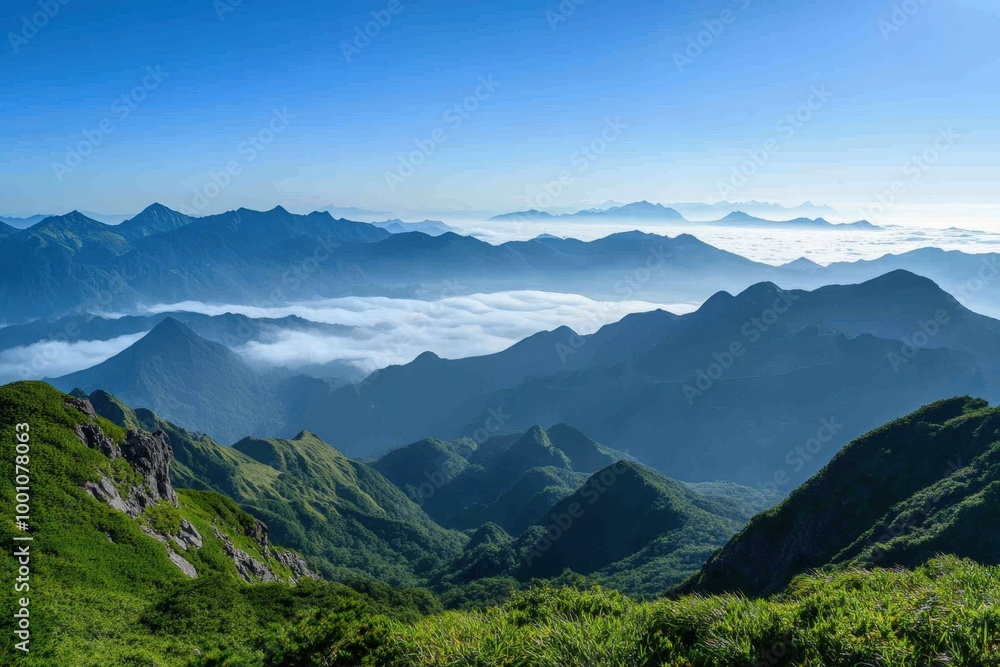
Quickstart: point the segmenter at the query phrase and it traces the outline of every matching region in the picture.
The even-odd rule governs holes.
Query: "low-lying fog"
[[[370,372],[388,365],[406,363],[428,350],[448,359],[495,353],[535,333],[566,325],[585,335],[630,313],[662,309],[677,313],[691,312],[698,304],[664,304],[641,301],[599,302],[579,295],[531,291],[516,291],[453,297],[432,301],[378,297],[344,297],[270,308],[194,302],[158,305],[147,309],[147,313],[186,311],[215,315],[231,312],[248,316],[278,318],[293,314],[316,322],[354,326],[344,335],[332,336],[278,329],[262,341],[251,341],[233,349],[254,366],[300,368],[333,363],[336,369],[330,373],[351,379],[360,379]],[[101,341],[43,341],[33,345],[0,351],[0,382],[58,376],[97,365],[141,339],[142,333]]]

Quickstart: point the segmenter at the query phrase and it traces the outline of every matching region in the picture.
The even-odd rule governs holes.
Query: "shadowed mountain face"
[[[702,559],[727,540],[740,524],[734,517],[739,513],[736,503],[729,500],[703,497],[686,486],[634,462],[620,461],[597,472],[576,491],[551,508],[539,523],[547,530],[526,553],[527,571],[533,576],[555,576],[567,568],[575,572],[590,574],[610,567],[609,573],[628,568],[635,577],[647,575],[661,582],[687,559],[695,561]],[[630,558],[627,568],[612,565]],[[682,555],[675,552],[682,547],[688,552]]]
[[[549,503],[535,520],[508,533],[493,517],[508,518],[512,515],[481,513],[482,521],[458,560],[451,563],[440,575],[463,583],[482,578],[511,575],[525,582],[533,578],[558,576],[569,570],[591,576],[594,581],[638,594],[655,595],[690,575],[747,520],[753,490],[734,486],[730,495],[704,494],[632,461],[618,460],[588,475],[580,475],[567,491],[547,498]],[[509,510],[506,500],[546,480],[555,488],[557,467],[530,468],[492,507]],[[518,440],[537,440],[538,432],[528,432]]]
[[[293,392],[289,421],[307,424],[315,431],[336,435],[337,441],[350,442],[359,454],[377,453],[403,442],[411,442],[430,434],[446,438],[467,435],[483,442],[492,435],[512,430],[501,404],[489,408],[481,415],[463,408],[474,397],[517,385],[527,378],[542,378],[563,372],[619,363],[644,353],[663,338],[678,319],[675,315],[661,311],[631,315],[588,336],[580,336],[567,327],[534,335],[497,354],[454,360],[442,359],[431,353],[425,353],[409,364],[389,367],[375,373],[359,385],[333,390],[309,382]],[[546,417],[520,427],[526,429],[536,423],[554,423]],[[471,425],[466,433],[460,430],[467,422]]]
[[[813,292],[783,291],[771,284],[759,284],[735,296],[720,292],[695,313],[661,320],[655,334],[618,338],[617,357],[594,355],[601,333],[578,340],[559,332],[535,336],[531,353],[523,357],[517,347],[494,356],[450,362],[426,354],[410,364],[384,370],[361,385],[303,399],[296,420],[328,438],[351,443],[357,456],[428,435],[447,439],[489,433],[489,429],[519,430],[537,423],[570,422],[607,445],[625,450],[677,478],[691,480],[727,479],[753,485],[762,484],[786,492],[820,468],[841,445],[873,427],[947,393],[998,394],[998,364],[992,351],[1000,347],[1000,324],[970,312],[928,280],[902,271],[860,285],[827,287]],[[465,369],[495,366],[506,371],[528,367],[521,377],[475,374]],[[601,331],[626,331],[646,319],[643,315]]]
[[[749,525],[706,564],[698,575],[684,585],[682,591],[708,593],[738,590],[749,595],[766,595],[783,589],[794,576],[828,564],[857,563],[864,565],[915,567],[938,553],[954,554],[986,563],[1000,563],[1000,528],[994,511],[1000,486],[1000,412],[978,399],[959,398],[933,403],[903,418],[890,422],[847,445],[826,467],[791,494],[781,505],[754,518]]]
[[[577,489],[591,473],[627,455],[603,446],[571,426],[560,424],[546,430],[536,425],[522,433],[494,437],[480,444],[468,439],[451,442],[429,439],[395,449],[376,461],[373,466],[402,489],[440,524],[461,529],[474,528],[485,522],[494,522],[512,535],[519,533],[539,519],[548,508]]]
[[[67,391],[78,388],[90,391],[101,389],[111,391],[129,404],[152,409],[168,419],[209,434],[223,442],[232,442],[254,432],[274,432],[282,422],[282,411],[272,390],[264,379],[244,363],[240,357],[221,344],[203,339],[177,320],[167,317],[148,334],[123,352],[92,368],[52,380],[53,384]]]

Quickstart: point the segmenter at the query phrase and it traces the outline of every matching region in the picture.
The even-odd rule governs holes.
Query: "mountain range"
[[[842,444],[893,417],[933,400],[936,395],[974,393],[995,401],[1000,392],[1000,367],[993,352],[1000,344],[1000,322],[970,311],[930,281],[901,270],[861,284],[824,287],[811,292],[781,289],[770,283],[757,284],[735,296],[720,291],[694,313],[678,316],[662,311],[634,314],[584,337],[565,327],[536,334],[497,354],[450,360],[426,352],[410,363],[382,369],[360,382],[346,386],[283,371],[258,372],[223,345],[207,340],[172,318],[163,318],[152,332],[124,352],[91,369],[52,380],[60,389],[107,389],[132,404],[152,409],[166,418],[230,444],[248,435],[289,438],[303,428],[342,445],[349,456],[372,458],[404,443],[431,437],[442,443],[465,437],[479,443],[544,424],[570,423],[616,450],[625,451],[675,478],[690,481],[728,480],[787,492],[821,468]],[[566,473],[536,477],[535,485],[565,486]],[[295,321],[288,326],[310,327],[310,323]]]
[[[768,281],[806,290],[828,284],[865,281],[897,268],[930,277],[972,307],[994,314],[987,287],[995,277],[997,256],[924,249],[867,261],[836,263],[828,267],[800,262],[777,268],[714,248],[685,233],[673,238],[630,230],[590,242],[541,236],[532,240],[495,245],[447,231],[436,236],[393,228],[393,233],[376,225],[333,218],[328,214],[293,215],[279,207],[263,213],[244,209],[202,218],[190,218],[155,203],[133,218],[112,227],[76,213],[47,218],[24,230],[0,229],[0,306],[7,324],[94,312],[132,312],[153,305],[195,301],[271,306],[325,297],[379,295],[435,299],[445,295],[531,289],[580,294],[597,299],[641,299],[663,303],[702,302],[718,290],[740,291],[757,282]],[[636,215],[663,214],[658,205],[642,205]],[[825,221],[791,221],[815,228]]]
[[[899,271],[859,285],[831,286],[810,292],[786,291],[764,282],[738,294],[718,293],[692,314],[680,316],[657,312],[633,315],[584,337],[566,328],[535,335],[501,353],[452,361],[427,353],[406,365],[385,368],[356,386],[325,390],[321,384],[304,382],[291,420],[335,441],[351,443],[353,455],[370,455],[397,444],[429,435],[446,440],[525,428],[537,423],[572,423],[613,448],[629,452],[670,476],[690,481],[719,479],[792,488],[822,466],[843,443],[894,416],[931,401],[936,394],[973,392],[993,398],[998,394],[998,366],[992,353],[1000,341],[1000,323],[969,311],[927,279]],[[796,453],[808,443],[813,452]]]
[[[892,590],[904,590],[927,610],[943,594],[962,596],[966,616],[976,606],[959,584],[989,596],[989,573],[971,562],[939,557],[940,553],[996,564],[1000,547],[993,509],[1000,473],[1000,410],[969,396],[934,402],[856,438],[777,506],[754,489],[719,483],[684,484],[663,476],[563,424],[495,437],[484,442],[420,440],[368,465],[348,458],[309,431],[288,439],[246,438],[229,448],[163,420],[150,410],[134,410],[106,392],[66,395],[38,381],[0,386],[0,432],[8,440],[19,432],[30,433],[32,458],[45,462],[44,474],[35,474],[29,532],[31,561],[33,659],[53,664],[126,663],[155,656],[226,656],[248,665],[298,664],[337,649],[333,666],[384,653],[391,646],[436,646],[435,633],[399,639],[417,627],[457,621],[478,637],[493,617],[520,608],[521,623],[505,621],[504,640],[525,622],[546,633],[557,620],[606,622],[640,608],[594,584],[648,597],[670,594],[638,612],[663,657],[702,650],[684,634],[677,617],[700,626],[721,614],[759,624],[784,609],[801,629],[818,604],[841,604],[838,624],[888,601]],[[424,503],[438,497],[449,520],[479,516],[464,533],[440,526],[409,495]],[[510,532],[489,519],[491,508],[503,507],[497,518],[528,517],[544,495],[543,512]],[[752,634],[755,655],[774,644],[772,622]],[[430,664],[405,652],[372,664]],[[595,628],[577,638],[579,650],[599,650]],[[629,642],[631,635],[613,623],[607,641]],[[565,491],[534,483],[537,475],[565,482]],[[924,585],[943,576],[948,585],[927,596]],[[982,655],[981,649],[952,648],[950,655]],[[440,614],[442,602],[469,611]],[[826,623],[824,633],[856,634]],[[76,628],[73,634],[48,632],[54,626]],[[13,493],[13,478],[3,477],[4,493]],[[16,536],[11,525],[0,528],[5,540]],[[484,506],[478,501],[496,493],[497,501]],[[897,600],[894,614],[911,615]]]
[[[128,404],[153,409],[169,420],[209,432],[224,442],[232,443],[246,436],[264,431],[275,432],[283,422],[283,411],[274,387],[260,374],[249,367],[239,356],[224,345],[200,337],[179,321],[167,316],[139,341],[117,355],[89,369],[51,380],[54,385],[66,391],[109,389]]]
[[[815,218],[801,217],[791,219],[775,220],[750,214],[738,208],[731,208],[719,219],[702,219],[695,224],[675,208],[645,201],[633,203],[599,207],[568,213],[555,214],[535,209],[492,216],[489,221],[500,222],[525,222],[540,223],[556,221],[598,223],[645,223],[652,222],[682,224],[713,225],[728,227],[746,227],[872,230],[879,228],[867,221],[840,224],[830,222],[820,217]],[[748,208],[759,210],[767,207],[753,206],[757,202],[748,202]],[[710,209],[700,209],[704,212]]]

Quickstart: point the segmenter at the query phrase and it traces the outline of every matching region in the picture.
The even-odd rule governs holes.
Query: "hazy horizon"
[[[988,0],[956,0],[900,6],[851,0],[834,9],[779,0],[774,2],[686,0],[668,5],[644,0],[627,8],[597,0],[545,6],[523,0],[488,9],[442,0],[412,5],[406,2],[307,4],[290,16],[284,6],[187,0],[166,6],[63,5],[38,28],[23,8],[5,6],[0,23],[8,26],[8,55],[0,64],[9,92],[3,115],[9,138],[0,181],[0,210],[25,213],[75,209],[119,213],[136,212],[151,201],[212,214],[237,207],[312,210],[334,203],[383,211],[502,212],[551,207],[586,207],[607,200],[821,202],[872,222],[988,228],[998,220],[1000,167],[993,158],[999,145],[1000,59],[991,48],[1000,14]]]

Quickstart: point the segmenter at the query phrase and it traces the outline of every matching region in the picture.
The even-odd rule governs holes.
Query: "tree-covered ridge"
[[[855,563],[866,565],[915,567],[937,553],[948,553],[994,563],[1000,553],[1000,523],[991,509],[1000,481],[1000,409],[987,407],[986,401],[965,397],[939,401],[881,427],[845,446],[826,467],[788,496],[780,505],[753,518],[744,529],[706,563],[698,575],[681,589],[707,593],[738,591],[751,595],[771,594],[784,588],[795,575],[828,564]]]

